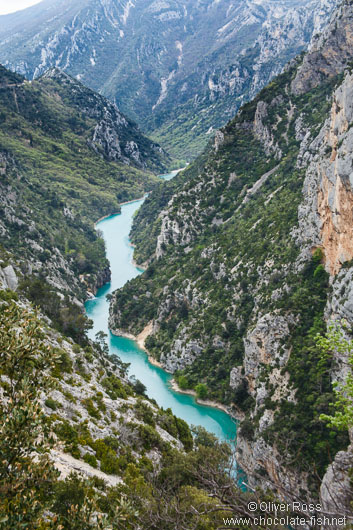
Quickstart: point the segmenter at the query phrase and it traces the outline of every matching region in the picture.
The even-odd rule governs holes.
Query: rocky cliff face
[[[351,514],[351,504],[353,497],[353,491],[350,477],[353,464],[353,448],[351,444],[347,451],[341,451],[337,454],[333,463],[329,466],[321,484],[320,493],[320,500],[325,511],[329,513]],[[342,525],[334,524],[324,526],[324,528],[338,530],[342,529]]]
[[[319,84],[326,78],[341,73],[351,59],[351,48],[353,39],[352,28],[352,15],[350,11],[347,7],[350,3],[349,0],[343,2],[335,13],[333,22],[330,23],[321,34],[317,34],[313,40],[310,47],[310,52],[305,57],[299,72],[292,84],[292,91],[297,94],[306,92]]]
[[[304,184],[306,195],[299,211],[299,228],[301,247],[306,248],[310,245],[322,245],[325,253],[325,266],[333,277],[338,273],[343,263],[351,260],[353,256],[352,237],[352,190],[351,173],[353,137],[350,124],[353,118],[351,99],[352,95],[353,77],[348,71],[344,80],[333,96],[330,115],[314,142],[308,146],[308,151],[313,153],[307,172],[306,180]],[[311,238],[306,238],[309,233]]]
[[[280,0],[243,0],[234,4],[223,0],[214,2],[135,0],[111,0],[103,2],[65,0],[59,7],[53,0],[46,0],[40,7],[35,6],[19,14],[0,17],[0,59],[7,66],[30,78],[38,77],[51,67],[58,66],[118,103],[119,107],[148,131],[153,133],[179,156],[188,159],[200,151],[214,131],[232,117],[243,102],[252,98],[271,78],[279,73],[286,62],[307,46],[313,33],[321,32],[337,0]]]
[[[327,488],[339,499],[341,490],[334,469],[347,481],[351,458],[347,433],[335,433],[333,445],[329,441],[329,430],[317,419],[333,399],[332,382],[345,380],[346,359],[336,353],[322,377],[317,369],[320,355],[314,340],[316,333],[324,333],[327,320],[345,318],[353,326],[350,282],[352,253],[352,190],[351,173],[353,150],[351,135],[353,119],[351,105],[352,75],[349,64],[351,57],[352,4],[347,1],[333,18],[327,31],[301,63],[294,64],[267,87],[218,134],[212,148],[172,184],[166,186],[166,196],[173,191],[168,203],[159,193],[146,204],[146,212],[153,224],[150,233],[154,235],[154,256],[147,272],[115,295],[111,309],[111,325],[138,331],[152,318],[155,325],[147,346],[169,369],[183,375],[191,387],[200,381],[208,385],[210,396],[234,405],[235,413],[245,416],[238,437],[238,459],[248,472],[250,483],[282,488],[282,495],[298,490],[298,483],[308,499],[319,495],[311,469],[313,465],[324,478],[321,494],[326,511],[331,511]],[[128,316],[136,304],[147,307],[132,326]],[[327,469],[330,460],[323,456],[322,447],[330,447],[337,460]],[[332,62],[332,69],[322,69],[322,57],[341,58]],[[150,210],[161,202],[163,210],[153,217]],[[143,230],[143,209],[134,231]],[[315,80],[309,82],[308,65],[312,65]],[[148,301],[144,296],[147,291],[155,302]],[[349,492],[344,502],[350,503]]]
[[[51,68],[41,78],[41,82],[45,84],[45,80],[52,79],[57,85],[59,96],[66,98],[71,106],[77,108],[77,111],[95,122],[93,129],[87,141],[88,145],[108,161],[114,161],[146,170],[158,172],[163,171],[170,160],[166,152],[157,144],[142,135],[136,124],[122,114],[116,105],[97,93],[87,88],[76,80],[57,68]]]

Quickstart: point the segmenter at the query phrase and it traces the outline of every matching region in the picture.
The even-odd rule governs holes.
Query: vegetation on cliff
[[[168,157],[159,147],[141,134],[136,125],[122,115],[114,105],[58,70],[52,70],[39,80],[30,82],[0,66],[0,242],[5,250],[11,252],[26,277],[21,286],[29,299],[40,306],[61,330],[69,327],[76,340],[83,340],[86,324],[77,306],[86,298],[87,289],[93,292],[109,279],[109,264],[105,256],[104,242],[94,228],[93,221],[105,215],[120,211],[120,202],[140,197],[159,181],[152,171],[161,171]]]
[[[126,378],[126,366],[106,355],[101,336],[99,342],[87,344],[84,350],[50,329],[47,323],[22,299],[19,304],[17,294],[7,292],[7,301],[1,301],[0,322],[0,383],[1,389],[0,412],[1,419],[0,438],[1,455],[0,470],[0,528],[16,530],[21,527],[64,530],[111,529],[131,530],[139,528],[160,529],[163,520],[163,528],[173,530],[177,528],[216,529],[229,509],[221,498],[221,491],[226,486],[228,498],[240,499],[244,495],[236,486],[229,473],[232,465],[230,448],[201,429],[195,429],[195,441],[186,423],[173,415],[171,411],[158,408],[154,402],[135,393],[133,384]],[[78,472],[69,474],[65,463],[75,467]],[[220,487],[217,500],[213,495],[216,484]]]
[[[207,385],[209,397],[231,405],[245,416],[239,437],[260,448],[260,439],[282,456],[277,470],[288,467],[300,472],[310,470],[309,489],[314,493],[327,466],[338,450],[348,446],[347,431],[340,432],[334,425],[329,430],[319,418],[328,413],[336,398],[332,385],[332,359],[317,368],[321,358],[315,339],[316,333],[324,333],[326,324],[324,314],[330,294],[329,275],[325,269],[325,254],[311,231],[298,235],[304,184],[309,164],[321,157],[330,158],[333,151],[326,132],[336,91],[350,71],[343,72],[349,61],[351,7],[337,17],[335,37],[327,36],[327,47],[338,46],[342,57],[325,72],[326,47],[318,59],[318,64],[301,70],[302,56],[276,78],[251,102],[243,106],[235,118],[217,134],[215,140],[203,155],[172,183],[165,184],[149,197],[136,218],[132,235],[138,260],[150,263],[146,272],[115,293],[112,301],[110,325],[137,334],[149,322],[153,321],[153,332],[145,343],[149,351],[187,387],[194,388],[201,383]],[[300,86],[300,74],[305,83],[311,74],[319,80],[308,88]],[[256,461],[262,474],[268,476],[266,461]]]
[[[121,109],[177,158],[189,161],[199,154],[215,131],[233,117],[241,104],[250,99],[277,74],[290,59],[303,50],[314,32],[320,31],[336,4],[335,0],[296,0],[292,2],[285,0],[250,0],[231,4],[226,0],[196,2],[192,0],[155,1],[147,0],[131,3],[106,0],[103,5],[93,0],[65,0],[64,10],[50,0],[46,0],[41,9],[35,6],[21,13],[0,18],[0,59],[12,69],[22,73],[29,79],[37,77],[51,67],[58,66],[81,80],[85,84],[116,101]]]

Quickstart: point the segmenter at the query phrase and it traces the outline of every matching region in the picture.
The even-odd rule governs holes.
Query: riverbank
[[[110,217],[117,215],[121,215],[121,209],[119,212],[111,213],[104,216],[95,221],[94,226],[96,229],[96,225],[100,222]],[[125,205],[130,204],[141,201],[142,200],[145,198],[146,194],[143,197],[120,203],[119,204],[120,207]]]
[[[121,214],[121,210],[120,212],[111,213],[104,216],[100,218],[95,222],[94,221],[94,226],[96,229],[96,225],[100,222],[112,216],[119,215]]]
[[[122,337],[127,338],[136,342],[140,349],[141,349],[146,353],[148,357],[148,361],[153,365],[162,369],[167,372],[163,367],[160,362],[159,362],[153,357],[152,357],[150,353],[145,346],[145,341],[152,331],[152,322],[150,322],[142,331],[138,336],[134,335],[128,332],[121,330],[110,330],[113,335]]]
[[[141,271],[144,272],[147,270],[147,267],[142,266],[144,265],[139,265],[133,258],[131,261],[132,265]]]
[[[138,347],[144,351],[147,354],[149,363],[163,370],[167,373],[171,373],[163,367],[163,365],[152,356],[145,346],[145,342],[148,336],[150,336],[153,330],[153,322],[151,321],[146,326],[140,333],[140,334],[136,336],[132,334],[121,330],[111,331],[115,336],[121,336],[130,339],[137,343]],[[173,391],[183,394],[189,395],[194,397],[196,402],[200,405],[214,408],[221,410],[237,420],[244,419],[239,415],[235,415],[232,409],[218,402],[211,400],[205,400],[197,398],[197,395],[195,391],[190,389],[184,390],[179,387],[174,377],[169,383]]]
[[[141,201],[146,197],[147,193],[145,193],[144,196],[143,196],[139,198],[124,202],[118,204],[121,206],[125,206],[124,205],[130,204]]]
[[[148,266],[146,263],[140,265],[133,259],[132,258],[131,263],[132,265],[138,269],[143,272],[147,270]],[[133,244],[129,241],[130,246],[134,249],[135,249],[136,245]]]
[[[126,363],[130,365],[129,373],[141,381],[145,386],[147,395],[165,409],[170,408],[175,415],[183,419],[190,425],[200,425],[223,441],[228,441],[236,437],[236,424],[234,416],[227,413],[224,408],[219,408],[216,403],[197,403],[193,396],[185,395],[172,389],[170,382],[173,376],[165,370],[163,366],[151,356],[146,347],[147,338],[153,330],[151,320],[140,332],[134,335],[115,328],[114,334],[108,334],[108,343],[110,352],[117,355]],[[111,265],[112,274],[111,281],[106,288],[98,292],[96,297],[86,302],[86,308],[87,316],[93,320],[93,327],[89,332],[89,336],[94,340],[95,334],[100,331],[108,332],[109,301],[106,296],[120,288],[127,282],[141,273],[141,269],[136,269],[131,262],[132,254],[129,239],[133,217],[142,201],[129,201],[135,204],[129,204],[122,207],[120,215],[112,215],[96,227],[101,231],[106,243],[107,257]],[[115,323],[111,322],[113,328]]]
[[[193,396],[198,404],[211,407],[216,408],[225,412],[228,414],[232,415],[230,412],[229,407],[227,407],[218,402],[211,400],[205,400],[197,398],[197,395],[195,391],[190,389],[186,389],[184,390],[179,387],[175,379],[173,378],[170,382],[172,389],[176,392]]]

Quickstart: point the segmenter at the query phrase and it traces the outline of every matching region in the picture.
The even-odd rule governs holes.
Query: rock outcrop
[[[0,284],[2,289],[9,289],[15,292],[18,286],[18,279],[15,271],[12,265],[8,265],[3,268],[2,268],[0,263]]]
[[[334,93],[331,108],[331,115],[327,120],[312,144],[308,146],[307,157],[309,164],[304,185],[304,199],[299,209],[299,237],[303,254],[308,247],[322,246],[325,256],[326,267],[332,276],[338,273],[343,263],[353,259],[352,230],[353,184],[351,169],[353,157],[353,132],[350,125],[353,120],[353,108],[352,104],[353,86],[353,75],[347,72],[343,82]]]
[[[344,0],[338,10],[334,12],[331,22],[323,32],[321,36],[316,36],[309,52],[304,58],[303,63],[291,85],[292,90],[296,94],[302,94],[319,85],[322,81],[328,77],[332,77],[342,72],[351,60],[351,51],[353,43],[353,15],[350,0]]]
[[[351,477],[351,473],[353,466],[353,449],[351,445],[347,451],[342,451],[338,452],[332,464],[330,464],[322,481],[320,489],[320,500],[323,512],[327,513],[328,517],[333,514],[338,515],[346,515],[346,521],[349,525],[352,520],[352,513],[353,491]],[[341,530],[346,527],[346,523],[342,525],[334,524],[323,525],[324,530]],[[350,514],[349,518],[346,514]]]
[[[87,140],[88,145],[108,161],[115,161],[142,169],[156,171],[163,171],[169,160],[167,153],[156,143],[143,136],[137,125],[121,113],[116,104],[110,101],[99,94],[89,89],[63,71],[56,68],[52,68],[43,74],[41,80],[52,79],[58,84],[60,97],[65,97],[84,115],[92,119],[95,123],[91,136]],[[60,91],[61,86],[64,92]]]

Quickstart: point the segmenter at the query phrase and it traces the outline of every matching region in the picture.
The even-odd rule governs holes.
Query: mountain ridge
[[[111,0],[94,4],[88,0],[74,5],[68,1],[64,2],[65,10],[55,11],[53,0],[46,0],[41,11],[34,6],[17,18],[0,19],[0,60],[5,61],[7,66],[31,78],[38,76],[51,66],[59,66],[116,102],[123,111],[137,121],[148,134],[152,135],[178,158],[192,159],[205,145],[210,135],[232,117],[241,104],[253,96],[275,75],[279,73],[288,60],[306,47],[312,34],[323,27],[336,3],[336,0],[317,0],[293,2],[265,0],[251,0],[229,5],[225,0],[215,3],[210,0],[197,2],[173,0],[166,2],[136,0],[132,2]],[[32,21],[41,16],[40,31]]]
[[[93,224],[95,220],[105,215],[120,211],[120,203],[130,199],[138,198],[160,181],[150,170],[162,171],[168,159],[163,150],[142,135],[135,125],[123,116],[113,104],[60,71],[52,71],[32,83],[2,67],[0,71],[0,157],[1,189],[0,208],[1,212],[0,237],[3,248],[13,253],[22,263],[33,283],[38,276],[50,284],[54,297],[69,298],[80,306],[86,298],[87,291],[94,292],[110,278],[109,264],[105,257],[104,243],[95,232]],[[35,297],[34,289],[27,285]]]

